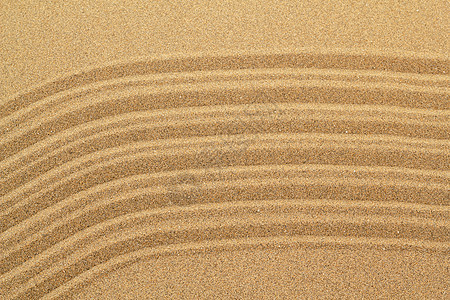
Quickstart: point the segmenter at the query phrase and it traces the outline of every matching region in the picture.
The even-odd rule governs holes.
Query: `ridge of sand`
[[[136,263],[157,258],[249,249],[267,249],[289,247],[293,249],[342,249],[408,252],[432,254],[447,265],[450,252],[450,196],[449,113],[450,93],[449,60],[446,56],[408,52],[305,48],[286,51],[225,52],[157,56],[111,63],[76,71],[32,87],[5,100],[0,107],[0,247],[0,295],[8,299],[61,298],[72,297],[96,280]]]
[[[90,67],[61,76],[35,86],[24,92],[20,92],[2,104],[0,116],[1,117],[41,99],[68,89],[100,81],[129,76],[159,73],[186,72],[213,70],[230,70],[268,68],[311,68],[326,69],[375,70],[408,73],[444,75],[449,74],[450,69],[448,56],[439,54],[418,53],[407,51],[384,51],[365,49],[333,49],[302,48],[293,50],[278,50],[248,51],[244,53],[237,51],[221,51],[189,54],[183,53],[178,54],[160,55],[148,58],[136,58],[128,62],[120,61],[95,67]]]

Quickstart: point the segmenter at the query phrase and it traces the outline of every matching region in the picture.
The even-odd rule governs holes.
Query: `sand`
[[[450,273],[449,142],[450,65],[447,31],[448,2],[444,1],[380,1],[368,4],[351,1],[248,1],[181,1],[174,3],[127,1],[69,1],[63,4],[32,1],[3,1],[0,5],[0,174],[0,299],[447,299],[449,292]]]

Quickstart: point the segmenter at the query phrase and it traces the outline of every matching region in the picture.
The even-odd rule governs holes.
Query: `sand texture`
[[[69,1],[63,4],[33,1],[6,1],[0,5],[0,65],[0,299],[448,299],[450,292],[450,121],[450,62],[448,47],[447,1],[389,1],[365,5],[350,1],[287,1],[283,5],[276,2],[205,1],[170,3],[127,1]]]

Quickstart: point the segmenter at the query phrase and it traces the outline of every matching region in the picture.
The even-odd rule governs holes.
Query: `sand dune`
[[[449,266],[450,242],[449,102],[450,98],[449,62],[447,57],[398,52],[303,49],[289,52],[222,53],[195,55],[169,55],[92,67],[39,84],[4,101],[0,107],[0,293],[5,299],[72,298],[96,281],[137,263],[159,258],[250,249],[256,251],[276,248],[375,251],[427,253]],[[437,276],[434,286],[446,287]]]

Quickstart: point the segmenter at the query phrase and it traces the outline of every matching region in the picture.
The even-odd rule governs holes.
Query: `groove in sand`
[[[232,53],[226,53],[191,55],[166,56],[143,59],[127,62],[120,62],[99,67],[94,67],[70,74],[47,82],[15,96],[0,107],[0,118],[43,98],[68,89],[100,81],[129,76],[136,75],[178,72],[191,72],[203,70],[215,70],[226,69],[230,70],[272,68],[301,68],[371,70],[379,70],[403,73],[432,74],[449,74],[450,70],[447,57],[436,55],[424,55],[399,51],[393,52],[369,51],[365,49],[361,52],[344,49],[311,49],[305,48],[301,50],[297,48],[295,53],[272,51],[272,53],[256,52],[252,54]]]
[[[328,83],[323,81],[293,82],[282,81],[278,82],[269,81],[264,83],[256,82],[245,84],[241,82],[234,83],[234,86],[225,88],[217,86],[209,89],[203,84],[200,90],[190,87],[180,96],[180,91],[165,92],[159,94],[154,86],[140,92],[135,88],[111,100],[112,97],[101,96],[96,99],[89,97],[84,105],[79,100],[72,110],[68,104],[59,112],[40,118],[29,124],[23,122],[19,128],[5,135],[0,144],[0,161],[18,152],[22,149],[30,146],[46,137],[80,124],[105,117],[135,111],[169,108],[181,106],[195,106],[233,104],[271,103],[288,102],[355,104],[363,104],[396,105],[407,107],[438,109],[444,109],[450,98],[450,93],[431,92],[421,89],[414,91],[405,91],[400,88],[392,89],[385,89],[380,85],[370,87],[370,84],[350,85],[346,84]],[[396,99],[397,103],[392,103],[392,99]],[[251,86],[246,88],[242,86]],[[122,94],[118,92],[114,94]]]
[[[60,283],[73,277],[81,272],[121,254],[152,245],[156,246],[161,244],[185,242],[187,236],[195,240],[266,236],[277,235],[329,235],[358,236],[391,238],[395,237],[405,239],[413,237],[438,242],[449,247],[448,239],[449,229],[443,224],[409,220],[400,220],[396,218],[367,216],[363,217],[350,216],[350,217],[328,215],[324,216],[309,216],[296,212],[293,208],[285,210],[274,210],[273,205],[266,211],[260,206],[260,211],[254,208],[247,212],[238,206],[235,212],[229,210],[213,212],[207,210],[203,213],[194,207],[192,209],[194,216],[190,217],[189,225],[180,224],[179,218],[184,219],[188,216],[177,216],[172,220],[163,219],[160,223],[153,217],[147,220],[138,221],[127,216],[113,220],[109,222],[121,229],[120,233],[112,229],[113,235],[100,232],[94,234],[95,230],[101,230],[106,224],[100,224],[73,236],[62,244],[54,247],[25,263],[30,267],[29,271],[21,275],[13,273],[3,278],[12,276],[21,283],[24,275],[28,277],[33,274],[38,275],[20,290],[32,290],[37,284],[38,290],[45,291],[49,280],[53,285],[56,277]],[[138,219],[148,214],[144,211],[137,214]],[[128,226],[117,224],[121,220],[127,222]],[[61,254],[69,256],[62,260]],[[154,216],[153,212],[149,210],[150,216]],[[89,238],[92,233],[97,237]],[[231,222],[232,226],[223,225]],[[25,269],[23,265],[21,272]],[[85,234],[89,235],[83,238]]]
[[[155,57],[119,62],[78,71],[37,85],[6,100],[0,107],[0,250],[0,295],[9,299],[64,298],[101,275],[137,261],[162,255],[276,246],[364,248],[424,251],[447,258],[450,252],[449,111],[450,95],[449,62],[446,56],[396,52],[303,49],[296,52],[225,53]]]
[[[100,96],[99,92],[108,93],[129,87],[164,85],[179,85],[183,83],[196,84],[201,84],[209,82],[232,81],[270,80],[283,79],[341,81],[399,83],[405,83],[413,86],[418,85],[437,88],[450,87],[450,82],[446,76],[438,75],[429,76],[387,72],[365,71],[325,70],[312,69],[272,69],[250,70],[202,72],[180,73],[146,76],[137,76],[105,81],[66,92],[59,93],[55,96],[44,99],[15,112],[7,117],[0,119],[0,128],[5,127],[0,133],[4,134],[10,131],[12,127],[23,122],[28,122],[32,118],[53,111],[58,108],[62,108],[68,103],[73,103],[83,97],[96,94]]]
[[[198,243],[175,244],[144,249],[118,256],[105,263],[98,265],[79,275],[45,295],[45,299],[63,299],[64,297],[76,295],[76,290],[88,285],[93,281],[111,272],[138,262],[153,258],[158,258],[166,256],[193,255],[199,253],[242,250],[247,249],[282,248],[308,247],[313,248],[329,248],[334,249],[338,248],[353,249],[363,248],[364,249],[381,249],[385,251],[401,251],[407,249],[421,250],[430,249],[433,251],[446,251],[449,249],[438,243],[425,241],[417,242],[413,242],[403,239],[348,237],[320,236],[280,236],[278,237],[246,238],[240,239],[226,239],[222,240],[206,241]]]
[[[168,145],[182,141],[195,142],[187,149],[170,148],[166,150],[156,148],[149,147],[156,142],[140,143],[141,149],[137,148],[138,143],[128,147],[121,147],[117,148],[114,155],[108,159],[97,153],[101,160],[92,160],[95,156],[91,155],[85,159],[87,165],[76,163],[79,159],[61,166],[13,191],[2,198],[3,215],[2,228],[10,222],[15,225],[20,221],[19,210],[22,217],[32,214],[43,204],[41,199],[51,197],[46,201],[56,201],[58,194],[64,193],[64,186],[69,186],[69,191],[74,192],[75,187],[79,191],[90,186],[125,176],[142,173],[168,170],[173,167],[168,166],[164,158],[170,157],[174,166],[193,165],[209,165],[214,166],[218,164],[224,166],[232,164],[241,165],[260,164],[261,157],[257,155],[258,151],[266,151],[265,164],[290,163],[315,163],[361,165],[375,165],[396,166],[406,159],[400,166],[428,169],[420,163],[435,164],[435,160],[448,161],[444,142],[427,141],[430,145],[430,149],[424,148],[424,140],[418,139],[376,136],[353,136],[304,134],[278,134],[270,135],[250,136],[256,141],[259,136],[258,143],[254,143],[229,145],[226,141],[235,138],[227,136],[219,138],[215,137],[176,140],[163,142]],[[384,150],[392,158],[397,157],[396,164],[385,161],[386,154],[382,155],[373,155],[374,151],[382,154]],[[417,148],[408,145],[392,146],[395,142],[406,142],[414,144],[421,143],[423,147]],[[209,153],[212,146],[221,146],[226,149],[213,153]],[[211,146],[194,143],[198,140],[213,141]],[[130,150],[123,153],[127,156],[117,157],[117,153],[121,148]],[[36,190],[41,200],[29,198]],[[337,144],[338,139],[346,142],[345,146]],[[236,160],[235,152],[241,152],[240,159]],[[312,136],[316,138],[313,143],[308,139]],[[416,158],[417,153],[421,153],[421,160]],[[389,146],[382,146],[381,142],[389,143]],[[58,180],[64,173],[66,177],[62,180]],[[218,161],[219,157],[229,162]],[[437,169],[446,170],[445,165]],[[26,207],[19,203],[29,203]],[[59,192],[53,188],[59,186]],[[381,157],[382,161],[373,160]],[[39,191],[39,186],[46,188]],[[372,145],[374,141],[378,141],[376,145]],[[242,149],[246,155],[242,156]],[[329,154],[331,150],[335,156]],[[311,148],[316,151],[311,153]],[[15,214],[9,214],[15,210]],[[127,165],[122,164],[127,161]]]
[[[175,203],[182,205],[190,205],[201,202],[208,202],[213,195],[220,196],[227,201],[237,200],[241,198],[254,199],[273,198],[277,193],[282,194],[291,188],[291,194],[307,196],[326,194],[323,190],[328,190],[328,198],[335,197],[341,199],[338,192],[345,192],[355,198],[376,201],[400,201],[394,190],[402,190],[405,195],[422,190],[427,192],[421,201],[435,203],[433,198],[447,191],[448,174],[444,173],[396,168],[357,167],[353,166],[301,165],[267,166],[234,167],[222,169],[191,170],[140,175],[108,182],[73,195],[41,211],[14,227],[10,228],[0,235],[0,245],[6,249],[42,229],[46,230],[45,237],[50,237],[48,230],[60,224],[60,228],[55,231],[59,236],[53,238],[62,238],[64,230],[74,233],[75,228],[84,228],[102,220],[140,209]],[[238,188],[244,182],[250,191],[252,186],[261,188],[259,192],[250,193]],[[380,189],[377,193],[357,195],[370,186]],[[35,238],[35,245],[42,249],[46,242]],[[39,225],[49,224],[46,229]],[[389,184],[383,183],[387,179],[391,180]],[[334,186],[335,193],[328,189]],[[284,192],[278,191],[284,187]],[[353,198],[347,195],[348,200]],[[348,187],[353,186],[353,191]],[[21,261],[16,257],[16,262]],[[73,229],[69,224],[73,224]]]
[[[442,140],[448,136],[448,127],[438,122],[428,122],[396,118],[390,119],[388,115],[382,119],[365,115],[354,117],[350,112],[341,112],[340,116],[318,112],[314,115],[314,110],[302,111],[295,110],[289,113],[281,111],[279,115],[267,117],[264,112],[250,116],[231,114],[227,117],[192,118],[188,121],[164,121],[151,122],[147,120],[129,121],[130,125],[115,125],[112,129],[102,130],[95,127],[90,135],[84,134],[87,138],[76,135],[77,139],[63,132],[63,136],[55,135],[53,144],[49,138],[34,146],[23,150],[6,162],[1,162],[0,166],[8,176],[0,179],[0,195],[4,194],[36,177],[43,173],[81,156],[85,156],[99,150],[137,141],[141,139],[164,139],[183,136],[216,135],[252,133],[297,132],[341,133],[360,134],[383,134],[396,135],[400,134],[414,137],[437,138],[443,132]],[[327,119],[327,124],[323,123],[322,119]],[[37,154],[44,154],[40,158]],[[24,157],[25,154],[32,157]],[[9,169],[5,164],[10,165]]]

